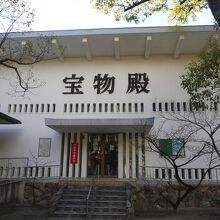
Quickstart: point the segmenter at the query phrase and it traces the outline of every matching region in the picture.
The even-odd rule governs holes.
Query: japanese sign
[[[129,73],[128,76],[127,86],[127,90],[126,93],[133,93],[137,94],[142,93],[149,93],[149,91],[147,87],[149,83],[149,79],[146,73],[135,73],[133,74]],[[105,93],[112,94],[114,93],[115,86],[115,82],[116,78],[113,76],[108,75],[110,74],[100,74],[100,73],[94,76],[93,87],[97,94],[101,94]],[[84,94],[82,87],[83,81],[86,79],[82,76],[77,76],[77,75],[73,73],[71,77],[65,77],[63,80],[64,85],[65,83],[65,87],[66,91],[62,93],[64,94]]]
[[[76,143],[71,143],[71,147],[70,158],[70,163],[75,164],[79,163],[78,162],[78,143],[74,142]]]

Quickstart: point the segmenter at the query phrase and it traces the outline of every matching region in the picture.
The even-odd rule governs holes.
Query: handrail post
[[[90,186],[86,199],[86,219],[88,216],[89,211],[88,208],[88,204],[90,197],[93,186],[93,180],[90,185]]]

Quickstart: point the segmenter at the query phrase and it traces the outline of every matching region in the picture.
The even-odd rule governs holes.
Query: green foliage
[[[191,62],[186,69],[188,72],[180,77],[182,81],[181,84],[182,88],[185,89],[190,96],[193,107],[196,109],[202,108],[203,109],[209,109],[211,110],[216,109],[216,104],[220,102],[220,45],[217,39],[211,39],[208,47],[198,58],[198,60]]]
[[[173,21],[179,24],[187,23],[189,18],[195,19],[197,13],[208,7],[208,0],[145,0],[147,1],[133,0],[91,0],[91,2],[96,9],[107,14],[113,14],[116,20],[125,20],[129,22],[133,21],[138,24],[140,21],[144,21],[146,18],[150,16],[156,12],[160,11],[169,13],[169,21]],[[131,7],[139,2],[144,2],[132,8]],[[129,10],[126,9],[130,8]]]

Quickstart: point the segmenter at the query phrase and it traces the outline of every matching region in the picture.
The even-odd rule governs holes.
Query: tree
[[[196,109],[210,109],[217,110],[217,106],[220,101],[220,45],[217,39],[211,39],[208,47],[198,58],[198,59],[192,62],[186,67],[187,73],[181,76],[181,85],[183,89],[185,89],[190,96],[192,105]]]
[[[178,23],[182,24],[183,23],[187,23],[189,18],[196,19],[197,13],[209,7],[218,25],[220,25],[220,0],[160,0],[134,0],[136,1],[130,0],[91,0],[92,4],[94,5],[96,9],[107,14],[114,14],[116,20],[125,20],[129,22],[133,21],[137,23],[144,20],[156,12],[160,11],[169,13],[169,21],[174,20]]]
[[[158,120],[161,120],[161,126],[158,126],[159,129],[151,130],[149,134],[143,135],[148,142],[148,148],[147,150],[155,152],[160,155],[166,165],[166,169],[164,169],[164,176],[166,174],[166,181],[160,180],[156,186],[156,188],[162,198],[166,200],[173,208],[175,213],[181,203],[191,192],[200,187],[206,176],[211,177],[211,170],[220,166],[220,146],[219,131],[220,133],[219,115],[215,112],[207,114],[207,112],[201,112],[179,113],[165,113],[159,116]],[[198,177],[196,182],[191,182],[186,179],[185,178],[181,171],[195,162],[201,160],[203,161],[203,167],[201,175]],[[190,171],[190,175],[192,175],[192,171]],[[172,191],[172,195],[168,194]]]
[[[9,92],[10,94],[22,97],[43,85],[45,83],[34,76],[33,71],[32,73],[31,68],[27,71],[22,70],[21,66],[29,66],[42,60],[43,57],[49,52],[51,48],[51,44],[50,39],[42,36],[38,38],[35,42],[19,39],[14,32],[20,32],[29,31],[30,27],[34,20],[34,9],[31,8],[29,3],[25,0],[0,0],[0,31],[3,33],[0,33],[0,67],[2,67],[0,71],[1,78],[9,80],[12,91]],[[11,82],[9,74],[5,74],[5,68],[9,70],[12,73],[13,79]]]

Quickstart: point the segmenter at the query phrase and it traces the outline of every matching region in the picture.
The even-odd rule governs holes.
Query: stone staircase
[[[127,196],[126,189],[125,185],[114,186],[100,185],[93,185],[91,188],[91,185],[75,185],[70,184],[63,187],[62,192],[59,197],[59,198],[54,206],[53,217],[76,217],[77,219],[89,217],[94,218],[102,218],[123,219],[127,219],[127,206],[126,208],[127,200]],[[88,199],[89,190],[90,191],[90,195]]]

